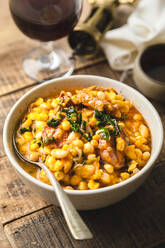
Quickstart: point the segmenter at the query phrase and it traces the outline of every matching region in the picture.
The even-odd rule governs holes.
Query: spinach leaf
[[[116,136],[118,136],[120,132],[120,130],[117,123],[116,119],[112,119],[110,115],[102,112],[98,110],[95,110],[94,112],[94,116],[97,120],[97,125],[101,127],[103,127],[107,125],[111,125],[113,126],[113,130],[109,132],[112,132],[110,133]]]
[[[97,131],[97,133],[99,133],[105,140],[109,141],[110,139],[110,132],[108,128],[103,128]]]
[[[60,124],[60,120],[58,119],[51,118],[51,119],[47,121],[47,125],[50,127],[56,127]]]
[[[40,142],[42,146],[44,146],[52,143],[56,141],[55,140],[53,136],[51,137],[47,137],[43,140],[42,138],[41,141],[42,142]]]
[[[20,133],[23,134],[26,132],[32,132],[32,128],[30,126],[27,128],[20,128]]]
[[[86,121],[82,120],[82,114],[78,112],[77,111],[77,110],[71,107],[69,108],[64,108],[63,107],[62,112],[65,112],[67,115],[68,121],[69,121],[71,125],[71,129],[72,131],[80,133],[86,140],[90,141],[92,139],[92,135],[89,133],[86,135],[84,132],[85,129],[86,131]]]

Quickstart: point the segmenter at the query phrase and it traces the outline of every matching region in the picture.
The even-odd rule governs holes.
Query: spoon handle
[[[76,240],[81,240],[94,238],[92,234],[86,225],[77,211],[70,200],[68,196],[58,182],[54,177],[50,170],[42,163],[40,163],[40,165],[46,173],[48,177],[50,180],[55,192],[57,198],[62,210],[64,216],[72,235]]]

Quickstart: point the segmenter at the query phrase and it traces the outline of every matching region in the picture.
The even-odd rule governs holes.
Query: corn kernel
[[[78,186],[78,189],[81,190],[87,190],[88,188],[87,183],[85,181],[81,181]]]
[[[149,132],[147,127],[145,125],[141,124],[139,128],[139,130],[141,134],[144,138],[147,138],[149,136]]]
[[[104,172],[103,173],[101,177],[101,182],[104,184],[109,184],[111,182],[111,178],[109,174]]]
[[[29,155],[29,159],[32,161],[38,161],[39,157],[39,153],[37,152],[31,152]]]
[[[68,130],[71,128],[71,125],[69,121],[65,120],[62,122],[62,126],[63,130],[67,131]]]
[[[54,170],[57,171],[62,170],[63,166],[64,166],[64,162],[60,160],[57,160],[54,165]]]
[[[30,132],[25,132],[23,135],[23,136],[26,141],[30,141],[33,137],[32,133]]]
[[[44,153],[47,155],[51,154],[51,149],[49,147],[45,146],[44,149]]]
[[[37,150],[37,148],[39,148],[38,144],[33,142],[33,143],[30,144],[30,150],[33,151]]]
[[[79,139],[77,139],[73,141],[72,144],[72,145],[81,149],[83,149],[84,145],[84,143]]]
[[[99,147],[98,146],[98,144],[97,140],[92,140],[91,143],[94,147],[95,148]]]
[[[63,180],[64,178],[64,173],[61,171],[56,171],[54,174],[56,179],[59,181]]]
[[[45,164],[48,166],[54,165],[56,161],[54,157],[52,156],[47,156]]]
[[[93,175],[95,171],[95,167],[92,165],[86,165],[82,166],[79,166],[75,168],[75,173],[83,178],[89,178]]]
[[[78,155],[78,150],[75,148],[71,149],[70,148],[70,153],[71,153],[73,157],[74,155],[74,157]]]
[[[132,160],[129,166],[128,171],[128,172],[132,171],[136,168],[137,164],[137,162],[133,160]]]
[[[95,180],[89,180],[88,185],[89,189],[94,190],[94,189],[98,189],[100,185],[100,183],[98,182],[93,181]]]
[[[124,151],[125,145],[125,141],[120,137],[119,136],[116,140],[117,144],[116,146],[118,151]]]
[[[51,155],[58,159],[62,159],[68,156],[69,152],[67,150],[57,149],[53,149],[51,153]]]
[[[70,186],[65,186],[62,188],[69,190],[74,190],[74,188]]]
[[[139,121],[142,119],[141,115],[139,114],[135,114],[133,118],[134,120]]]
[[[84,150],[83,150],[85,154],[90,154],[94,153],[94,147],[89,141],[88,143],[84,144]]]
[[[130,177],[129,173],[125,172],[121,172],[123,173],[120,173],[121,178],[124,180],[128,179]]]
[[[148,151],[144,152],[142,156],[143,160],[147,161],[150,157],[150,152],[146,152]]]
[[[114,172],[114,168],[113,165],[109,164],[105,164],[104,167],[105,170],[110,174],[112,174]]]
[[[65,174],[68,173],[72,166],[72,161],[70,160],[66,160],[64,163],[64,172]]]
[[[97,140],[97,142],[100,138],[100,135],[97,134],[93,136],[93,140]]]
[[[77,175],[73,175],[70,180],[70,184],[74,186],[78,185],[80,183],[81,179],[81,177]]]

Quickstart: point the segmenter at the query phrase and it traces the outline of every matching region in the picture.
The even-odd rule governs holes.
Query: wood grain
[[[9,162],[7,158],[4,158],[0,160],[0,173],[1,177],[0,184],[0,223],[4,224],[13,220],[21,217],[28,214],[50,205],[43,200],[37,195],[31,192],[30,188],[24,185],[24,184],[20,179],[16,173],[14,169]]]
[[[7,238],[4,232],[3,227],[0,223],[0,247],[3,248],[11,248],[11,246],[8,239]]]
[[[8,44],[4,49],[0,49],[0,69],[1,67],[0,74],[0,96],[5,95],[12,92],[25,87],[37,85],[37,82],[28,77],[23,70],[22,65],[22,61],[26,53],[30,51],[32,49],[40,45],[31,41],[24,41],[20,40],[14,43],[10,44]],[[91,65],[93,65],[100,62],[101,61],[105,61],[105,59],[103,55],[101,53],[101,55],[96,58],[95,58],[88,60],[84,58],[78,57],[76,57],[75,64],[75,70]],[[55,45],[64,50],[65,50],[65,54],[69,57],[71,56],[72,52],[67,42],[67,37],[56,42]],[[45,75],[45,81],[49,76],[50,75]],[[66,67],[64,71],[68,69]]]
[[[13,247],[22,248],[22,247],[29,248],[37,247],[42,248],[53,248],[51,247],[61,248],[65,247],[70,248],[107,248],[111,247],[116,248],[158,248],[165,243],[165,210],[164,212],[165,198],[164,190],[165,188],[165,163],[162,163],[161,166],[155,169],[150,177],[142,187],[124,201],[104,209],[85,212],[81,212],[81,214],[94,235],[94,239],[86,241],[75,241],[71,236],[66,225],[60,209],[55,207],[50,207],[14,221],[5,225],[5,231]]]

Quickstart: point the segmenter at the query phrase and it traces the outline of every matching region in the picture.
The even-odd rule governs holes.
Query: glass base
[[[74,63],[73,59],[69,59],[65,53],[62,49],[56,48],[53,46],[53,42],[49,42],[47,43],[43,43],[40,47],[36,48],[35,48],[25,55],[23,62],[23,68],[26,74],[31,78],[39,82],[42,82],[46,80],[61,77],[66,77],[71,75],[74,69]]]

